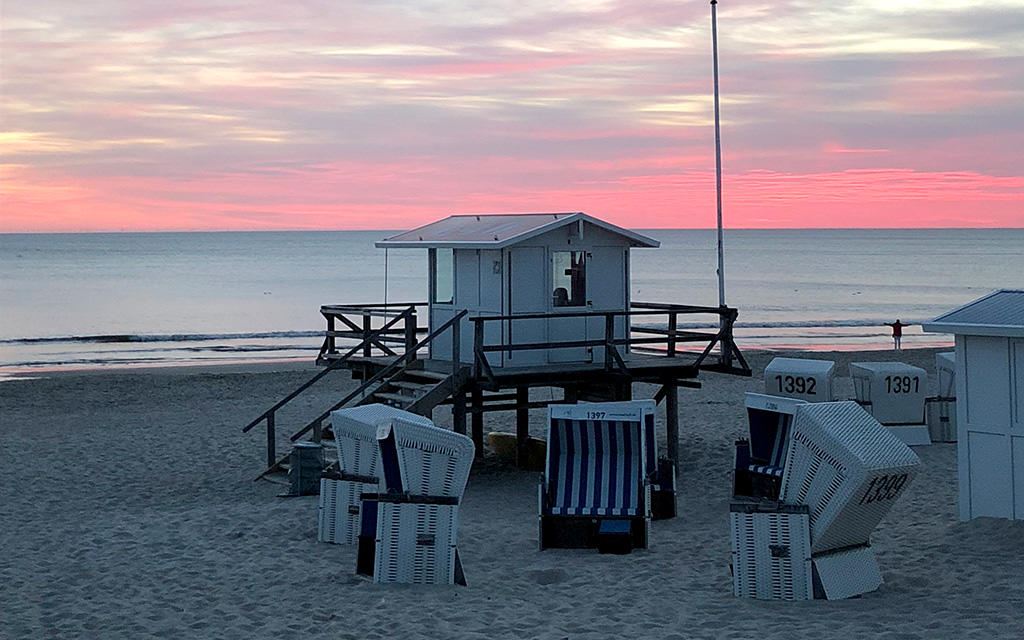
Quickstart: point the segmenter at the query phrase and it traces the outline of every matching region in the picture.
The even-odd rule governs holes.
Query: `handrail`
[[[371,315],[382,316],[387,316],[394,313],[393,308],[424,307],[428,306],[428,302],[406,302],[402,303],[381,303],[359,304],[333,304],[321,305],[320,312],[325,315],[329,313],[334,315],[346,313],[364,313],[369,311]]]
[[[392,363],[385,367],[369,378],[357,389],[323,413],[289,438],[293,442],[304,435],[329,416],[334,411],[342,407],[381,379],[392,374],[418,351],[451,326],[461,320],[469,311],[463,310],[417,343],[410,349],[396,358]]]
[[[346,354],[318,373],[311,379],[267,410],[247,425],[242,431],[244,433],[250,430],[265,418],[269,414],[277,411],[312,385],[331,371],[337,368],[354,353],[363,347],[362,343],[352,348]],[[392,324],[397,322],[402,318],[399,316],[390,321],[388,324],[374,332],[375,334],[385,330]]]
[[[610,313],[622,317],[665,315],[672,312],[683,314],[714,313],[718,315],[722,313],[718,307],[688,307],[686,308],[661,310],[617,311],[597,311],[554,313],[534,313],[524,314],[476,316],[468,318],[472,321],[502,321],[559,318],[588,317],[604,317]]]
[[[325,355],[336,355],[336,338],[362,339],[361,345],[364,356],[369,357],[375,348],[380,350],[387,356],[393,356],[397,353],[384,343],[390,343],[410,345],[421,330],[414,321],[410,327],[409,317],[415,317],[416,309],[426,303],[389,303],[322,305],[319,311],[328,323],[318,357],[319,362]],[[406,318],[405,328],[373,333],[371,329],[373,317],[386,318]],[[361,316],[361,324],[357,324],[358,318],[354,319],[348,316]],[[390,328],[395,323],[389,322],[382,328]],[[344,326],[337,330],[336,325],[340,321]],[[399,306],[402,311],[395,311]]]
[[[265,419],[267,426],[267,460],[268,467],[272,467],[276,461],[276,412],[282,407],[332,371],[338,369],[355,353],[378,338],[379,334],[385,331],[403,318],[415,317],[415,307],[408,307],[406,311],[396,316],[376,331],[370,332],[365,336],[363,341],[352,348],[341,357],[319,372],[309,380],[243,428],[242,432],[246,433]]]
[[[738,313],[736,309],[724,306],[716,307],[633,302],[631,310],[609,311],[584,311],[561,313],[534,313],[518,315],[475,316],[468,319],[474,323],[474,370],[476,378],[485,375],[492,384],[494,375],[487,357],[488,353],[507,351],[547,350],[572,348],[605,347],[605,369],[629,372],[617,346],[666,344],[666,357],[676,357],[678,344],[708,341],[708,345],[699,355],[693,365],[698,368],[750,375],[750,369],[733,339],[733,325]],[[500,344],[483,344],[484,325],[489,322],[515,321],[560,318],[589,318],[604,317],[605,330],[603,338],[580,340],[512,344],[508,338],[502,338]],[[615,317],[629,318],[654,315],[668,317],[668,328],[628,326],[626,337],[615,337]],[[678,328],[678,315],[714,314],[719,316],[719,326],[715,332],[704,332]],[[721,345],[718,364],[709,365],[704,362],[716,345]],[[661,337],[642,337],[644,333]],[[739,367],[733,366],[733,360],[739,361]]]

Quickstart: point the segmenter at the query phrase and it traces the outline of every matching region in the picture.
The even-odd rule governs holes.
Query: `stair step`
[[[392,386],[399,387],[405,389],[416,390],[418,391],[427,389],[432,386],[432,384],[426,383],[420,383],[404,380],[392,380],[387,383]]]
[[[403,374],[428,378],[440,381],[446,379],[451,375],[444,373],[431,371],[423,369],[406,369]]]
[[[415,396],[382,392],[373,394],[374,397],[405,404],[406,403],[414,401],[417,399]]]

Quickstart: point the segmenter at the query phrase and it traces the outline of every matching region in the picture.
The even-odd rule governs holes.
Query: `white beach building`
[[[923,325],[925,332],[948,333],[955,335],[959,500],[959,516],[962,521],[984,516],[1024,519],[1024,290],[1000,290],[942,315]]]
[[[657,248],[660,242],[579,212],[493,215],[454,215],[377,242],[377,248],[417,248],[429,251],[429,327],[440,327],[462,310],[468,310],[471,316],[547,316],[484,323],[484,342],[518,345],[581,341],[605,337],[605,317],[563,314],[609,311],[622,312],[630,310],[629,249],[636,247]],[[501,351],[488,355],[490,367],[527,366],[560,362],[599,362],[603,357],[601,346]],[[472,363],[474,330],[467,318],[461,336],[460,360]],[[450,345],[440,341],[431,345],[431,359],[451,360]],[[615,338],[626,338],[627,317],[615,317]]]

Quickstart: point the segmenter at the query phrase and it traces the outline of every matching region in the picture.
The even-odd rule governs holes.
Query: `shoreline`
[[[12,381],[74,375],[148,374],[157,373],[183,375],[197,373],[255,373],[271,371],[320,370],[314,361],[315,355],[298,357],[207,361],[170,361],[160,364],[148,363],[112,363],[81,365],[32,366],[24,367],[12,366],[0,367],[0,384]],[[761,346],[739,345],[743,355],[771,353],[777,356],[811,357],[828,359],[829,354],[874,353],[890,353],[894,354],[924,351],[948,351],[954,348],[953,343],[946,344],[908,345],[900,352],[884,345],[866,349],[864,345],[775,345]]]

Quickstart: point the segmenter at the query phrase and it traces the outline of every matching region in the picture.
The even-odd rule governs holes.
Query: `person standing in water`
[[[899,351],[901,350],[902,328],[911,325],[902,323],[899,318],[893,323],[884,323],[888,326],[892,328],[892,336],[894,343],[894,350]]]

